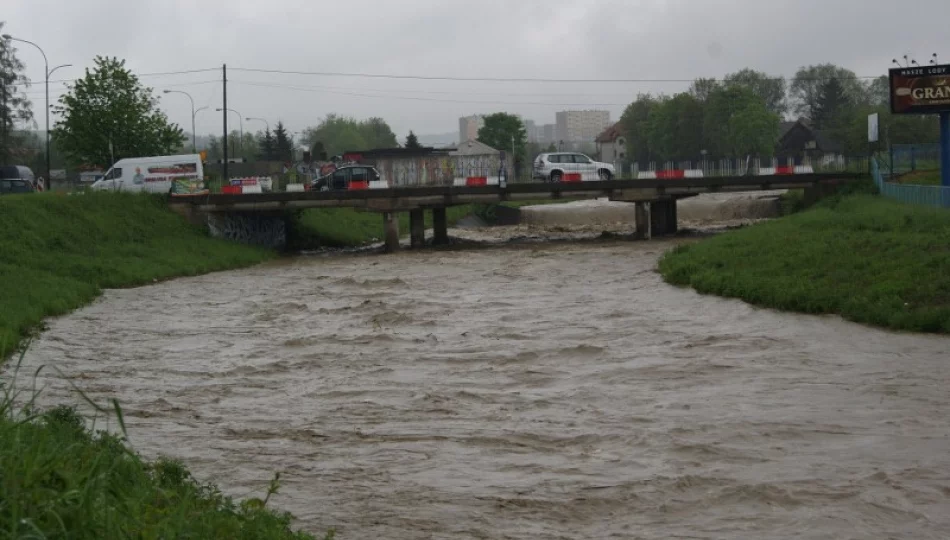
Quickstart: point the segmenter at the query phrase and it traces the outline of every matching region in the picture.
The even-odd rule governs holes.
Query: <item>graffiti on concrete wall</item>
[[[208,228],[213,237],[226,239],[246,244],[278,249],[285,247],[287,242],[287,228],[285,220],[282,216],[275,216],[254,214],[226,213],[224,214],[208,214]]]

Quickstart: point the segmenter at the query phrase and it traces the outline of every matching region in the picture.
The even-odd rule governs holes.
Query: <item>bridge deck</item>
[[[465,187],[445,186],[411,186],[382,189],[320,192],[282,192],[255,194],[213,194],[191,197],[174,197],[169,204],[193,206],[204,212],[269,212],[274,210],[331,207],[350,207],[382,212],[402,211],[424,208],[437,208],[462,204],[499,202],[513,200],[609,198],[613,200],[636,202],[690,197],[707,192],[733,192],[807,188],[825,184],[837,184],[867,176],[860,173],[836,173],[777,176],[748,176],[666,180],[648,179],[597,181],[570,183],[514,183],[502,188],[498,186]]]

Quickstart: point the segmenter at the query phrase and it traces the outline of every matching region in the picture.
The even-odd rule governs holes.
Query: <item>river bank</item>
[[[78,196],[42,194],[0,197],[0,308],[0,359],[7,357],[24,336],[48,317],[64,314],[93,300],[103,289],[135,286],[175,277],[193,275],[252,265],[274,257],[272,252],[210,238],[205,232],[191,226],[166,208],[162,198],[113,193],[91,193]]]
[[[296,526],[315,533],[336,527],[340,538],[490,538],[721,537],[751,539],[915,537],[937,539],[948,526],[950,407],[948,337],[888,332],[840,320],[774,311],[666,285],[655,270],[659,257],[691,237],[638,242],[594,239],[571,243],[512,243],[378,256],[366,253],[284,258],[250,268],[171,281],[135,289],[110,290],[86,308],[52,321],[24,358],[24,373],[54,363],[62,372],[42,371],[38,384],[47,388],[40,406],[82,402],[72,389],[73,382],[97,402],[119,399],[132,443],[148,459],[169,454],[230,495],[263,497],[269,479],[280,470],[282,487],[269,503],[298,517]]]
[[[906,205],[880,197],[859,195],[829,200],[810,210],[689,245],[680,246],[660,259],[659,270],[669,283],[691,287],[702,293],[738,298],[755,305],[812,314],[838,314],[849,320],[897,330],[950,333],[950,213],[942,210]]]
[[[267,496],[238,503],[221,495],[215,486],[195,481],[184,466],[173,460],[143,461],[119,436],[92,432],[86,419],[68,407],[37,409],[38,400],[30,375],[3,361],[48,317],[62,315],[95,300],[103,291],[152,283],[171,278],[253,265],[275,257],[272,252],[213,239],[169,211],[161,198],[126,194],[104,193],[73,196],[51,194],[0,197],[0,344],[0,500],[0,529],[15,537],[69,535],[78,538],[117,538],[127,536],[311,540],[312,536],[291,531],[289,514],[273,512],[264,505]],[[122,422],[118,404],[103,411],[114,414],[110,422]],[[47,367],[54,370],[58,363],[52,360]],[[102,411],[93,411],[102,423]]]

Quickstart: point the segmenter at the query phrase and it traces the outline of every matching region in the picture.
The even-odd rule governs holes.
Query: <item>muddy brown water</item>
[[[577,538],[947,538],[950,522],[950,339],[896,334],[823,317],[778,313],[666,286],[653,268],[670,241],[518,246],[439,252],[297,258],[245,270],[177,280],[137,289],[110,291],[89,307],[54,321],[28,353],[23,371],[31,374],[40,364],[54,366],[97,400],[120,399],[134,447],[148,456],[168,455],[183,459],[201,480],[214,481],[236,497],[261,492],[275,470],[283,473],[282,487],[271,503],[298,516],[298,526],[316,533],[335,526],[343,539],[479,538],[494,539]],[[81,402],[65,381],[47,369],[42,403]]]

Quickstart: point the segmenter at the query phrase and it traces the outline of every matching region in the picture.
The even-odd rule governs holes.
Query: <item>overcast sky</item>
[[[445,77],[581,79],[687,79],[718,76],[747,67],[789,77],[802,65],[833,62],[867,77],[886,73],[892,58],[908,54],[924,64],[935,51],[950,64],[950,0],[547,0],[121,0],[1,0],[4,31],[43,46],[52,65],[73,64],[54,73],[53,80],[78,78],[96,55],[118,56],[139,74],[215,68],[205,73],[141,77],[152,88],[188,91],[197,105],[212,108],[198,113],[197,133],[220,132],[222,118],[213,109],[221,106],[221,64],[229,67],[228,103],[244,116],[281,120],[293,131],[315,124],[328,113],[385,118],[401,138],[411,129],[420,134],[458,131],[458,116],[499,111],[518,113],[539,123],[552,123],[557,110],[594,108],[607,109],[615,120],[638,92],[683,91],[689,83],[538,83],[434,81],[306,75],[286,75],[238,71],[242,68],[308,72],[332,72]],[[34,48],[19,43],[19,54],[35,84],[29,94],[42,111],[42,58]],[[173,121],[190,131],[190,105],[185,95],[162,95],[161,105]],[[261,122],[245,122],[246,131],[263,127]],[[63,84],[52,84],[54,100]]]

